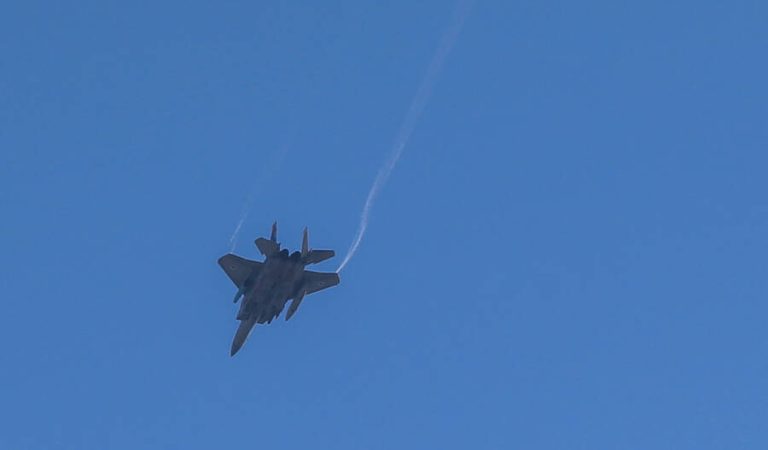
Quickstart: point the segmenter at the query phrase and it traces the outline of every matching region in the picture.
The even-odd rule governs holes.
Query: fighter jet
[[[218,259],[219,264],[238,289],[234,299],[235,304],[242,297],[237,319],[240,323],[235,335],[231,349],[231,356],[238,352],[256,323],[269,323],[281,313],[289,299],[293,299],[286,315],[286,321],[293,316],[306,295],[337,285],[340,281],[338,273],[324,273],[305,270],[306,266],[327,260],[335,255],[334,250],[310,250],[308,243],[308,230],[304,230],[301,252],[295,251],[291,255],[287,249],[281,249],[277,239],[277,226],[276,221],[272,226],[270,239],[258,238],[255,243],[261,254],[265,256],[265,260],[261,262],[246,259],[230,253]]]

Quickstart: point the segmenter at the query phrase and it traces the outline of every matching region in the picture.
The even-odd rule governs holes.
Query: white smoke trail
[[[254,193],[260,186],[269,181],[280,168],[290,147],[290,144],[284,144],[280,149],[270,160],[267,164],[263,165],[256,176],[256,184],[250,190],[244,202],[241,212],[240,218],[229,240],[229,251],[231,254],[235,250],[241,228],[248,218],[253,202]]]
[[[343,269],[355,254],[367,229],[371,209],[381,189],[386,182],[401,156],[419,118],[422,114],[430,95],[436,79],[461,30],[466,17],[474,1],[470,0],[460,0],[457,5],[451,26],[445,33],[437,50],[431,61],[414,97],[394,142],[389,158],[379,171],[372,185],[367,197],[361,214],[359,227],[352,243],[344,259],[336,271],[338,273]]]

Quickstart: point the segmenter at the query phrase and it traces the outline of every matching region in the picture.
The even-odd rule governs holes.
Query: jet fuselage
[[[237,318],[239,320],[246,320],[253,317],[257,323],[270,322],[280,314],[288,300],[296,293],[304,271],[304,265],[301,261],[300,254],[297,252],[289,256],[286,249],[274,255],[269,256],[266,260],[263,268],[253,282],[250,288],[245,291],[242,303]]]
[[[262,262],[249,260],[230,253],[219,258],[218,262],[227,275],[238,288],[234,298],[235,303],[242,298],[236,319],[240,322],[233,341],[230,355],[234,355],[242,346],[251,330],[258,323],[269,323],[281,313],[289,300],[293,299],[286,315],[286,321],[293,316],[305,296],[336,285],[340,282],[338,274],[317,272],[304,269],[307,265],[321,262],[334,256],[333,250],[313,250],[309,248],[307,230],[304,231],[301,251],[289,254],[288,250],[281,250],[277,238],[276,224],[273,225],[270,239],[258,238],[255,243],[260,252],[267,258]]]

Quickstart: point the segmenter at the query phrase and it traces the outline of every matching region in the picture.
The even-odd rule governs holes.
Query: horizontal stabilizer
[[[261,253],[262,255],[269,256],[279,252],[280,248],[279,244],[271,240],[268,240],[264,238],[259,238],[255,240],[255,244]]]
[[[315,264],[326,260],[331,258],[335,256],[335,252],[332,250],[310,250],[304,258],[304,264]]]

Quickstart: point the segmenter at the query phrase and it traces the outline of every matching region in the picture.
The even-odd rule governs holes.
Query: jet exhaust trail
[[[344,259],[336,271],[339,274],[356,253],[368,226],[370,212],[377,197],[399,160],[414,129],[426,105],[437,77],[461,30],[466,17],[474,1],[470,0],[460,0],[457,4],[452,24],[444,35],[438,48],[430,63],[426,72],[419,86],[397,135],[388,159],[379,171],[372,185],[367,197],[361,214],[359,226],[354,239]]]

